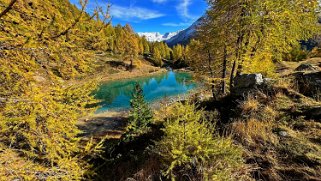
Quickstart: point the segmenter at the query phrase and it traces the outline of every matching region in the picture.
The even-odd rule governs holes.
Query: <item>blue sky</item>
[[[87,10],[89,12],[98,5],[104,8],[109,1],[112,5],[111,10],[111,14],[113,18],[113,25],[120,24],[125,25],[123,24],[129,23],[133,27],[136,32],[159,32],[161,33],[172,32],[184,29],[191,25],[191,24],[204,14],[207,7],[205,0],[89,0],[89,4]],[[73,3],[77,4],[79,0],[69,0]]]

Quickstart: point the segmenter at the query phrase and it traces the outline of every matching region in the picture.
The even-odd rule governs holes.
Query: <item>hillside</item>
[[[197,93],[184,103],[178,102],[162,107],[155,111],[155,117],[150,130],[130,140],[124,140],[126,126],[123,121],[128,120],[128,116],[119,116],[119,121],[111,119],[117,113],[112,113],[111,117],[104,119],[98,115],[93,121],[92,125],[90,121],[86,124],[93,126],[91,134],[98,136],[104,132],[109,135],[106,145],[107,150],[114,150],[111,152],[107,151],[104,155],[108,161],[101,159],[96,160],[96,165],[107,164],[98,170],[99,176],[96,180],[126,180],[130,179],[143,180],[150,178],[161,180],[167,180],[162,173],[163,167],[161,163],[165,159],[156,152],[156,147],[159,142],[171,135],[171,141],[167,142],[167,147],[163,147],[165,154],[168,145],[175,146],[181,143],[178,137],[185,132],[187,139],[195,139],[195,135],[191,136],[190,133],[197,134],[194,130],[200,127],[189,127],[191,123],[187,121],[185,126],[179,124],[174,127],[169,120],[190,120],[201,113],[206,123],[211,122],[215,124],[214,135],[224,147],[217,150],[216,154],[223,154],[222,157],[217,157],[208,164],[214,163],[218,160],[226,164],[221,158],[231,159],[237,161],[238,150],[229,146],[229,139],[242,150],[242,163],[234,163],[231,180],[319,180],[321,171],[320,144],[321,133],[320,112],[321,104],[319,100],[302,94],[297,86],[295,76],[299,71],[294,70],[300,65],[308,63],[319,68],[319,71],[304,70],[306,74],[313,73],[320,73],[320,58],[315,58],[299,62],[281,62],[287,65],[293,65],[293,69],[287,66],[285,71],[289,74],[284,75],[285,72],[279,72],[282,78],[271,79],[267,82],[255,85],[246,84],[254,80],[249,78],[244,82],[237,83],[235,91],[241,91],[242,95],[231,93],[224,96],[215,101],[209,97],[199,95],[208,93],[202,91]],[[183,178],[185,173],[196,180],[201,180],[199,175],[190,173],[198,171],[194,168],[187,167],[183,169],[173,171],[179,178]],[[207,149],[206,144],[202,142],[195,145],[204,144],[199,148],[201,152]],[[181,149],[189,155],[192,148],[185,150],[176,146],[177,150]],[[190,112],[190,104],[196,104],[197,108]],[[107,121],[115,121],[110,125],[115,127],[109,128]],[[194,144],[193,140],[186,141],[189,146]],[[223,180],[224,175],[216,180]],[[168,129],[176,129],[170,133]],[[209,169],[209,165],[201,168]],[[178,151],[176,155],[184,154]],[[224,153],[219,152],[226,149]],[[222,145],[215,145],[216,148]],[[280,65],[280,69],[285,68]],[[244,89],[244,85],[249,86]]]

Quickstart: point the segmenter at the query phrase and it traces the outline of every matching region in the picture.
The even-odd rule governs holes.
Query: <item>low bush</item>
[[[243,168],[242,151],[240,147],[234,145],[231,138],[226,138],[213,134],[214,126],[210,125],[203,120],[203,111],[197,110],[195,105],[191,104],[187,104],[177,103],[168,108],[166,117],[164,120],[164,135],[162,139],[156,143],[154,150],[162,159],[164,167],[163,174],[172,179],[173,180],[184,178],[188,178],[192,180],[242,180],[243,174],[239,174],[238,171]]]

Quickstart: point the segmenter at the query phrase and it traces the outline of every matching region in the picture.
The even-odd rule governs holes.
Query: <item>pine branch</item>
[[[11,10],[13,6],[17,1],[18,0],[11,0],[11,1],[7,8],[3,10],[0,14],[0,18],[1,18],[5,15]]]
[[[81,11],[79,16],[75,19],[74,23],[69,26],[68,28],[57,35],[52,37],[54,39],[58,38],[64,35],[65,35],[79,23],[83,15],[85,10],[88,3],[88,0],[85,0],[83,4],[82,5]]]

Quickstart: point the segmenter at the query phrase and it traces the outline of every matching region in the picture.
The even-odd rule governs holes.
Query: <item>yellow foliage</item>
[[[95,51],[103,51],[110,48],[107,39],[111,37],[113,28],[98,20],[94,20],[67,0],[22,1],[18,0],[7,14],[0,18],[1,29],[0,34],[0,136],[2,156],[15,154],[19,157],[11,164],[13,172],[2,172],[4,168],[0,168],[1,172],[1,178],[8,177],[14,174],[14,178],[22,178],[26,180],[82,180],[91,166],[86,161],[87,157],[94,156],[101,148],[101,144],[96,144],[92,141],[87,142],[78,137],[80,131],[76,125],[79,118],[94,111],[86,106],[97,102],[90,95],[96,86],[95,82],[84,85],[73,86],[65,81],[93,71],[95,67],[93,63]],[[9,4],[9,0],[0,0],[0,11]],[[15,168],[14,164],[22,162],[24,166]],[[1,157],[1,167],[3,162],[3,157]],[[38,172],[40,176],[36,178]]]
[[[83,176],[86,170],[90,166],[81,159],[82,155],[85,156],[85,152],[89,149],[83,149],[77,136],[80,132],[76,126],[78,119],[87,114],[91,110],[85,108],[86,105],[95,102],[89,95],[91,92],[91,85],[81,87],[71,87],[63,89],[58,87],[52,88],[44,93],[38,87],[31,87],[32,91],[18,97],[20,98],[8,100],[1,110],[0,115],[1,120],[0,125],[0,141],[9,147],[14,149],[22,155],[23,159],[36,159],[39,165],[43,165],[44,168],[50,168],[52,173],[56,179],[66,180],[73,179],[80,180]],[[64,174],[59,173],[64,171]]]
[[[232,175],[242,168],[242,150],[238,147],[234,145],[231,138],[224,138],[214,134],[214,128],[208,124],[203,119],[203,112],[196,109],[195,105],[178,103],[167,109],[168,111],[163,121],[165,121],[163,130],[165,135],[161,140],[156,143],[156,147],[154,151],[160,155],[166,168],[164,173],[173,180],[177,177],[184,175],[188,175],[190,177],[194,177],[191,173],[193,166],[197,171],[196,178],[201,178],[204,180],[240,180],[241,178]]]
[[[243,66],[244,70],[243,68],[244,73],[262,73],[264,76],[273,78],[276,77],[275,69],[275,65],[273,62],[273,58],[271,54],[267,54],[261,53],[257,56],[248,61],[244,61]]]

